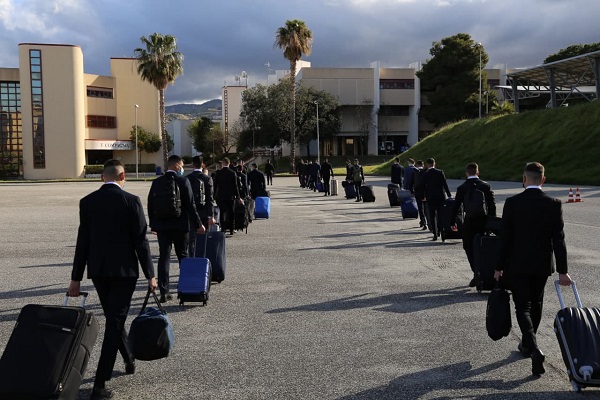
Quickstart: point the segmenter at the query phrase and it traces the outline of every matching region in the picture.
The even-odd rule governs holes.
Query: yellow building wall
[[[83,78],[83,55],[80,47],[68,45],[28,44],[19,44],[19,60],[21,83],[21,98],[24,152],[23,157],[23,170],[25,179],[48,179],[81,177],[84,173],[85,155],[84,149],[85,133],[85,86]],[[32,131],[33,129],[32,114],[29,49],[41,50],[45,157],[45,169],[34,168],[32,151],[33,145]]]

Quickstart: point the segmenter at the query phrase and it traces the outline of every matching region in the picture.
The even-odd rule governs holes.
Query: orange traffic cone
[[[573,191],[572,188],[570,188],[568,198],[567,203],[573,203],[574,201],[573,195]]]
[[[575,198],[575,202],[582,202],[580,191],[580,190],[577,186],[576,191]]]

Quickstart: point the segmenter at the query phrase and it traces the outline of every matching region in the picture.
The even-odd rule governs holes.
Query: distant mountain
[[[221,114],[221,99],[214,99],[201,104],[178,104],[167,106],[165,108],[168,120],[179,118],[182,116],[192,119],[196,119],[205,116],[209,117]]]

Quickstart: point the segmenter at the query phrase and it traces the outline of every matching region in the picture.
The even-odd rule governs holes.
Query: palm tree
[[[301,58],[303,54],[310,56],[313,38],[312,33],[302,20],[287,20],[285,26],[277,29],[274,46],[283,49],[283,56],[290,61],[290,82],[291,104],[290,132],[291,140],[291,158],[292,170],[295,174],[295,88],[296,64]]]
[[[160,104],[161,136],[164,166],[166,167],[168,156],[168,141],[166,129],[165,97],[164,93],[169,83],[173,83],[178,75],[183,74],[183,55],[177,51],[176,38],[171,35],[164,35],[157,33],[153,33],[147,38],[143,36],[141,40],[146,48],[135,48],[134,53],[138,63],[137,71],[140,75],[143,81],[147,81],[154,85],[159,92],[160,96]]]

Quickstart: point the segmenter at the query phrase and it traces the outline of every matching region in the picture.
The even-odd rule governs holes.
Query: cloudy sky
[[[267,62],[274,69],[289,69],[289,62],[283,58],[281,50],[273,47],[275,31],[289,19],[302,19],[312,31],[314,38],[312,54],[304,59],[311,62],[313,67],[368,67],[369,63],[376,60],[389,67],[407,67],[410,62],[427,60],[432,42],[461,32],[468,33],[476,41],[482,43],[490,58],[490,65],[507,62],[508,68],[540,65],[545,57],[573,44],[600,42],[598,19],[600,15],[600,0],[265,0],[0,0],[0,67],[18,67],[18,43],[56,43],[78,45],[83,50],[86,73],[109,75],[109,57],[132,57],[134,49],[141,46],[140,38],[156,32],[176,36],[179,50],[184,56],[184,72],[166,92],[167,103],[198,103],[219,97],[224,83],[235,84],[235,75],[247,71],[249,85],[267,82]]]

